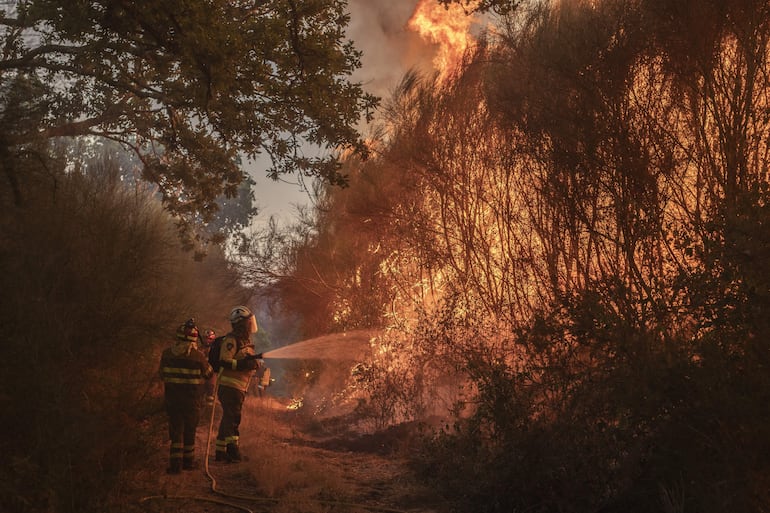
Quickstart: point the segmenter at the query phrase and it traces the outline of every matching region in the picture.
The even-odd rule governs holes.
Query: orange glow
[[[303,407],[303,402],[302,398],[293,398],[289,404],[286,407],[287,410],[298,410]]]
[[[437,45],[437,52],[433,62],[435,67],[441,74],[442,78],[458,66],[466,49],[474,42],[469,30],[474,18],[466,13],[459,4],[450,4],[448,8],[440,4],[435,0],[420,0],[408,22],[408,28],[418,33],[424,40]]]

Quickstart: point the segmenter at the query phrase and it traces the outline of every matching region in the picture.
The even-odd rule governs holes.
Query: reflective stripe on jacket
[[[213,373],[212,369],[204,355],[196,349],[194,344],[178,343],[163,352],[160,363],[160,376],[164,383],[166,399],[174,401],[185,401],[197,398],[200,394],[203,384]]]
[[[223,386],[233,388],[241,391],[246,392],[248,388],[250,380],[254,372],[255,361],[251,368],[246,368],[238,369],[239,363],[247,356],[252,356],[256,353],[250,339],[239,340],[230,333],[222,342],[220,351],[221,371],[219,375],[219,386]]]
[[[165,383],[189,384],[194,385],[201,384],[205,381],[199,368],[192,369],[183,367],[164,366],[161,370],[162,378]]]

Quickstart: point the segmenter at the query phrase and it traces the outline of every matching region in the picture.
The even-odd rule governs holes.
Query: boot
[[[234,444],[227,444],[227,458],[229,462],[238,462],[242,461],[242,457],[238,446]]]
[[[182,469],[185,470],[195,470],[199,468],[199,466],[198,462],[192,459],[184,459],[182,465]]]
[[[182,470],[182,460],[178,458],[170,459],[170,464],[167,470],[167,474],[180,474]]]
[[[221,451],[217,450],[215,453],[215,461],[220,462],[228,461],[227,453],[225,451]]]

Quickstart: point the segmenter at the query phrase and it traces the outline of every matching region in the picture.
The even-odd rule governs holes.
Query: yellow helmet
[[[185,340],[191,342],[197,342],[199,333],[197,327],[193,325],[191,326],[188,324],[182,324],[177,328],[176,336],[178,340]]]

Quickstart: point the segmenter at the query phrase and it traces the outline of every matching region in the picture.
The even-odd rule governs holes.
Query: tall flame
[[[436,55],[433,62],[434,66],[440,73],[442,77],[446,75],[458,66],[466,49],[474,42],[469,30],[475,19],[466,13],[460,5],[452,3],[447,6],[440,5],[437,0],[420,0],[407,24],[408,28],[418,33],[423,39],[438,46]]]

